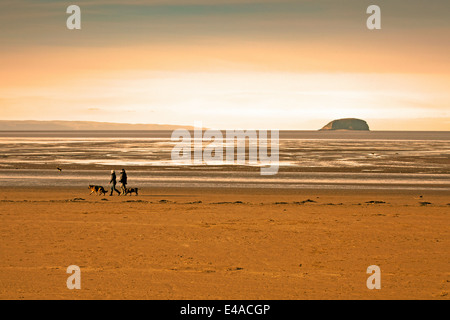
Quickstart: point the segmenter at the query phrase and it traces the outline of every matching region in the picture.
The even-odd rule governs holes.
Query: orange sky
[[[407,6],[401,5],[402,1],[377,1],[382,10],[382,30],[370,31],[366,28],[366,9],[370,2],[350,0],[344,5],[331,1],[200,1],[78,1],[82,11],[82,30],[69,31],[65,27],[65,8],[70,4],[64,1],[5,1],[0,4],[1,33],[0,70],[0,120],[84,120],[141,123],[166,123],[192,125],[194,121],[202,121],[205,127],[233,128],[317,129],[334,118],[355,117],[366,119],[374,130],[450,130],[449,90],[450,76],[448,33],[450,28],[445,15],[450,6],[447,1],[409,1]]]

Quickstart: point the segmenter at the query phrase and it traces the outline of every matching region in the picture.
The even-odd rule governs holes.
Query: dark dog
[[[95,192],[98,195],[106,195],[107,191],[105,190],[103,186],[88,185],[90,186],[88,187],[91,191],[90,195]]]
[[[130,197],[132,193],[135,193],[136,196],[138,196],[138,188],[126,188],[125,190],[125,194],[123,195],[127,195],[130,194]]]

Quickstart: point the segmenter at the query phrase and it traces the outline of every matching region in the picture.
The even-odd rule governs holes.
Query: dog
[[[138,196],[138,188],[125,188],[124,196],[125,194],[125,196],[129,194],[130,194],[131,197],[132,193],[135,193],[136,196]]]
[[[90,195],[91,195],[95,192],[98,195],[106,195],[107,192],[103,186],[88,185],[90,186],[88,187],[91,191]]]

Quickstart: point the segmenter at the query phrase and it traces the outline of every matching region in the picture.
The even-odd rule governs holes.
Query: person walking
[[[125,195],[126,195],[127,177],[127,175],[125,169],[122,169],[120,173],[120,176],[119,181],[121,184],[122,194]]]
[[[118,194],[119,195],[121,194],[119,190],[116,189],[116,185],[117,183],[116,178],[116,174],[114,170],[112,170],[111,173],[111,177],[110,181],[111,187],[111,191],[110,196],[113,196],[113,192],[116,191]]]

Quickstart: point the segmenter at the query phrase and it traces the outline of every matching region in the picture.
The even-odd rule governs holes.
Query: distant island
[[[348,118],[344,119],[340,119],[336,120],[330,122],[319,131],[334,130],[359,130],[368,131],[370,130],[368,125],[366,121],[360,119],[352,118]]]
[[[99,130],[114,131],[137,130],[168,130],[185,129],[192,130],[193,126],[164,125],[166,124],[138,124],[116,123],[105,122],[83,121],[32,121],[34,120],[26,121],[16,121],[0,120],[0,131],[92,131]]]

